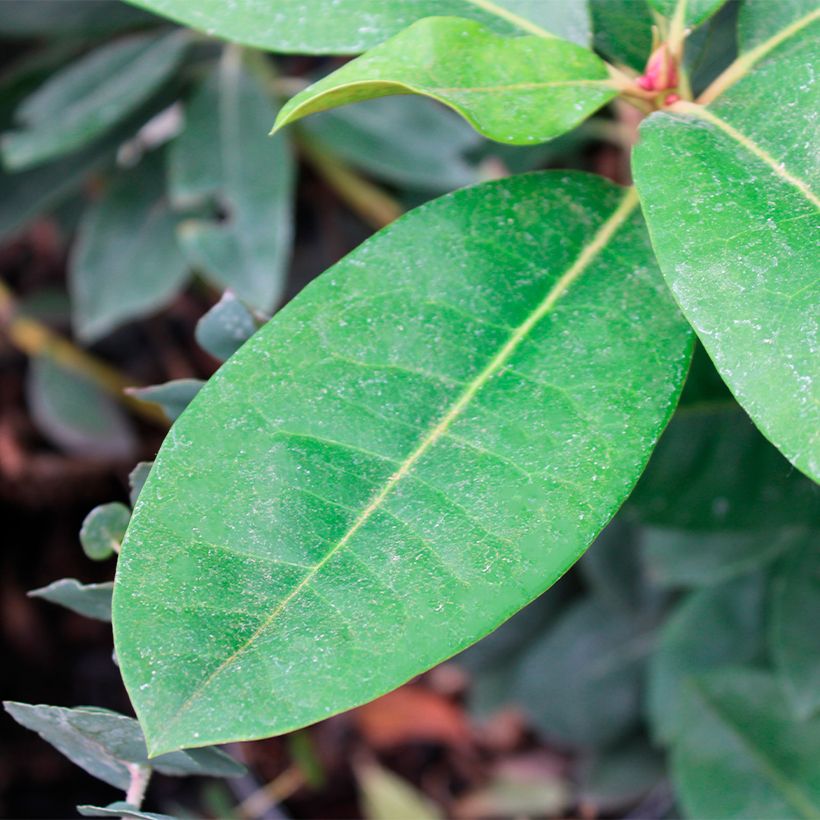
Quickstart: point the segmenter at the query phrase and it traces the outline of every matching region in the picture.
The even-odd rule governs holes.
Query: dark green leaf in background
[[[156,385],[140,388],[129,388],[127,392],[131,395],[141,400],[159,405],[169,420],[173,421],[177,419],[187,407],[203,386],[204,382],[200,379],[188,378],[183,378]]]
[[[121,789],[126,789],[130,781],[129,764],[149,765],[162,774],[175,776],[206,775],[222,777],[239,776],[245,772],[244,767],[220,750],[213,748],[180,751],[148,760],[142,732],[136,720],[106,709],[95,707],[66,708],[42,705],[33,705],[6,701],[3,705],[8,713],[20,724],[34,731],[72,761],[93,776]]]
[[[375,46],[421,18],[437,15],[450,15],[474,19],[506,35],[529,33],[551,34],[585,45],[589,39],[590,23],[585,0],[418,0],[337,0],[330,4],[325,0],[277,0],[275,5],[254,0],[235,0],[230,7],[222,0],[198,0],[195,6],[190,0],[128,0],[135,4],[214,36],[271,51],[311,54],[354,54]]]
[[[72,578],[67,578],[55,581],[45,587],[28,592],[29,597],[40,598],[65,607],[77,613],[87,617],[103,621],[111,621],[111,602],[113,587],[113,582],[84,585]]]
[[[249,339],[258,328],[259,324],[251,312],[231,291],[225,291],[219,302],[203,315],[198,322],[195,331],[196,341],[205,351],[221,361],[225,361]]]
[[[121,670],[153,750],[281,733],[371,699],[472,644],[548,587],[577,559],[629,493],[675,403],[690,358],[691,336],[657,274],[633,193],[586,174],[545,172],[467,188],[423,206],[385,229],[309,286],[246,344],[203,389],[167,438],[142,493],[119,566],[114,598],[115,635]]]
[[[2,136],[3,161],[8,169],[21,170],[60,156],[83,146],[112,127],[148,100],[172,74],[179,64],[189,43],[189,36],[183,32],[159,35],[136,35],[107,44],[81,58],[54,76],[21,104],[16,113],[20,129]]]
[[[765,580],[759,575],[752,575],[720,585],[693,592],[682,602],[660,631],[657,648],[649,662],[648,710],[653,732],[658,739],[665,742],[673,741],[685,727],[684,694],[690,678],[722,666],[751,662],[761,654],[764,644],[763,618],[765,594]]]
[[[137,463],[133,470],[129,473],[129,499],[132,507],[135,505],[144,484],[152,466],[153,462],[146,462],[142,461]]]
[[[181,217],[172,211],[165,192],[164,160],[162,152],[152,152],[135,167],[117,175],[101,199],[89,208],[84,215],[69,263],[69,281],[72,299],[73,321],[77,333],[86,340],[94,340],[104,335],[126,320],[133,320],[166,305],[182,286],[188,274],[187,263],[178,245],[175,231]]]
[[[110,502],[93,508],[86,517],[81,528],[79,536],[83,549],[87,556],[93,560],[105,560],[113,554],[118,553],[131,517],[131,511],[123,504],[119,502]]]
[[[650,55],[652,48],[652,31],[653,19],[647,0],[590,0],[590,10],[593,22],[595,47],[604,57],[642,72]]]
[[[267,134],[276,110],[259,55],[249,71],[238,49],[228,48],[217,68],[206,80],[188,105],[184,131],[170,146],[170,188],[173,201],[182,206],[213,201],[222,212],[222,221],[191,220],[180,225],[180,241],[191,263],[223,287],[228,287],[252,306],[269,312],[281,299],[290,251],[292,232],[292,193],[294,178],[293,160],[286,136],[270,139]]]
[[[56,38],[100,36],[119,31],[154,24],[158,21],[152,16],[116,0],[26,0],[3,0],[0,21],[0,36],[7,38],[31,38],[52,37]]]
[[[671,20],[677,15],[681,15],[685,27],[693,27],[701,24],[719,9],[728,0],[648,0],[649,5],[659,14]],[[751,0],[755,2],[760,0]]]
[[[458,18],[439,17],[422,20],[296,95],[284,105],[276,121],[277,129],[310,114],[373,98],[412,93],[428,96],[453,108],[483,135],[500,142],[523,145],[543,142],[568,131],[617,95],[604,62],[587,49],[559,39],[530,36],[511,38],[500,36],[478,23]]]
[[[820,812],[820,718],[799,722],[794,719],[774,678],[768,673],[743,669],[734,669],[719,672],[689,684],[682,724],[684,728],[673,750],[672,769],[678,795],[687,816],[697,820],[701,818],[771,818],[817,820]]]
[[[806,719],[820,710],[820,536],[817,531],[805,535],[802,544],[787,556],[773,579],[770,621],[770,649],[779,678],[795,714],[801,719]]]
[[[88,458],[125,459],[131,458],[137,443],[128,418],[112,397],[105,393],[94,383],[75,371],[66,369],[47,357],[36,357],[29,360],[26,381],[26,398],[33,421],[44,435],[66,452]]]

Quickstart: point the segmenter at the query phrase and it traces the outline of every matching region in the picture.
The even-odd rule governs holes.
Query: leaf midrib
[[[513,353],[608,243],[617,231],[627,220],[638,204],[637,192],[634,187],[628,189],[618,206],[599,228],[589,243],[583,248],[575,261],[555,283],[541,302],[518,327],[514,329],[507,341],[479,374],[470,382],[457,400],[390,477],[335,545],[326,554],[280,602],[244,643],[240,646],[198,685],[180,707],[153,744],[154,748],[162,748],[162,741],[213,681],[255,643],[285,609],[310,583],[316,575],[351,539],[380,507],[386,498],[422,457],[443,435],[490,379],[502,369]]]

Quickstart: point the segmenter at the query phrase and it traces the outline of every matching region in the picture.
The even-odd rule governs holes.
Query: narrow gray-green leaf
[[[88,458],[125,459],[131,458],[137,443],[128,418],[111,396],[81,374],[63,367],[46,357],[36,357],[29,360],[26,381],[26,398],[34,422],[45,436],[65,451]]]
[[[160,406],[170,422],[176,420],[187,407],[203,386],[204,382],[199,379],[185,378],[170,381],[166,383],[140,388],[129,388],[127,392],[131,395],[143,401],[154,403]]]
[[[22,128],[5,134],[2,139],[2,154],[7,168],[18,170],[30,167],[81,147],[113,126],[145,102],[168,78],[180,62],[189,41],[188,35],[182,31],[163,35],[136,35],[110,43],[81,58],[54,76],[20,106],[15,114]]]
[[[132,507],[135,505],[153,464],[153,462],[144,462],[138,462],[129,475],[129,499]]]
[[[84,585],[72,577],[55,581],[45,587],[33,590],[27,593],[29,597],[40,598],[65,607],[77,613],[93,619],[110,622],[111,618],[111,601],[113,589],[113,582]]]
[[[79,536],[83,549],[87,556],[93,560],[104,560],[119,551],[131,516],[131,511],[123,504],[119,502],[110,502],[93,508],[84,519]]]
[[[226,777],[243,775],[245,768],[225,753],[213,748],[178,751],[148,761],[143,735],[136,720],[109,710],[96,707],[63,708],[54,706],[26,704],[6,701],[3,705],[8,713],[19,723],[38,734],[76,764],[93,776],[115,787],[127,789],[131,777],[128,764],[149,765],[160,773],[173,776],[202,775]]]
[[[820,597],[820,537],[816,531],[806,535],[802,544],[786,557],[773,580],[770,620],[770,648],[780,680],[795,714],[801,719],[807,719],[820,709]]]
[[[195,5],[188,0],[128,0],[132,3],[214,36],[271,51],[307,54],[355,54],[377,45],[421,18],[437,15],[450,15],[474,19],[504,34],[538,33],[544,36],[556,35],[585,45],[589,40],[590,24],[585,0],[562,0],[555,2],[540,0],[378,0],[335,0],[330,4],[325,0],[279,0],[275,3],[260,3],[256,0],[236,0],[229,6],[221,0],[199,0]]]
[[[820,340],[817,317],[819,259],[814,234],[820,224],[820,200],[815,192],[820,182],[820,139],[815,125],[817,106],[815,45],[820,28],[820,10],[814,10],[740,58],[704,94],[708,107],[678,102],[670,112],[656,113],[644,122],[632,165],[660,265],[674,295],[733,393],[765,435],[800,469],[816,480],[820,479]],[[777,99],[777,117],[762,116],[761,100]]]
[[[85,817],[104,817],[127,818],[134,818],[134,820],[178,820],[174,816],[144,811],[122,801],[118,801],[103,807],[84,805],[77,806],[77,810],[79,814]]]
[[[653,263],[634,193],[587,174],[544,172],[463,189],[417,209],[378,234],[305,289],[222,367],[175,425],[146,483],[121,557],[114,599],[115,640],[124,678],[153,750],[285,732],[376,697],[476,641],[553,583],[581,554],[629,493],[676,401],[691,351],[691,337]]]
[[[369,100],[360,104],[326,112],[305,120],[303,128],[327,150],[354,166],[380,179],[407,188],[443,192],[478,181],[478,171],[463,157],[466,152],[483,141],[470,126],[451,111],[427,99],[404,95]]]
[[[230,291],[225,291],[219,302],[200,318],[195,329],[195,337],[198,344],[207,352],[221,361],[225,361],[232,355],[255,333],[259,326],[254,316],[242,302]]]
[[[185,129],[170,147],[170,186],[172,199],[180,204],[213,200],[224,213],[224,221],[191,220],[180,225],[180,239],[185,253],[193,265],[255,307],[269,312],[281,299],[292,238],[292,204],[294,171],[292,154],[286,137],[268,138],[267,133],[276,110],[263,78],[243,65],[239,50],[229,47],[219,65],[198,90],[187,109]]]
[[[673,741],[685,728],[685,690],[690,679],[707,671],[724,666],[749,662],[757,658],[764,645],[763,617],[765,594],[764,579],[758,574],[692,593],[684,600],[665,625],[660,635],[657,649],[650,658],[648,681],[648,710],[654,735],[663,742]]]
[[[820,717],[799,723],[791,714],[774,679],[770,674],[746,669],[734,669],[712,674],[688,685],[683,731],[672,752],[672,770],[678,796],[688,817],[740,820],[751,818],[801,818],[817,820],[820,812]]]
[[[419,94],[433,98],[459,112],[480,133],[499,142],[524,145],[542,142],[567,132],[617,95],[604,62],[589,50],[562,40],[531,35],[513,38],[500,36],[477,22],[451,17],[436,17],[422,20],[294,96],[282,109],[275,123],[277,129],[308,115],[350,103],[397,94]]]
[[[176,229],[181,217],[172,211],[165,192],[164,164],[162,152],[155,152],[143,159],[138,166],[116,176],[104,196],[87,211],[83,218],[69,264],[69,281],[72,298],[73,322],[77,333],[86,340],[94,340],[115,329],[119,324],[145,315],[167,304],[183,285],[188,273],[187,263],[177,244]]]

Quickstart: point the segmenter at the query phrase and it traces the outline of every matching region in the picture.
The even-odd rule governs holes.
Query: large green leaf
[[[113,786],[126,789],[131,779],[129,764],[149,765],[162,774],[177,776],[194,775],[210,775],[224,777],[237,776],[244,773],[244,767],[225,753],[213,748],[179,751],[147,761],[145,743],[139,725],[134,719],[109,710],[95,707],[68,708],[4,701],[4,708],[17,722],[38,734],[76,764],[93,776]]]
[[[334,0],[277,0],[275,4],[256,0],[236,0],[230,5],[220,0],[130,0],[134,4],[221,38],[272,51],[312,54],[353,54],[371,48],[421,18],[436,15],[451,15],[474,19],[504,34],[549,33],[580,43],[588,43],[590,24],[585,0],[563,0],[556,2],[541,0],[378,0]]]
[[[801,545],[786,557],[773,580],[770,627],[770,639],[771,653],[787,696],[797,716],[804,720],[820,709],[820,632],[817,627],[820,622],[820,542],[816,531],[806,535]]]
[[[150,35],[136,35],[110,43],[79,59],[53,77],[23,102],[15,114],[22,128],[2,136],[2,150],[4,162],[9,169],[23,169],[54,158],[81,147],[113,126],[145,102],[169,77],[181,60],[190,39],[183,31],[160,36]]]
[[[500,36],[477,22],[451,17],[436,17],[422,20],[294,96],[282,109],[274,126],[278,128],[308,115],[350,103],[397,94],[421,94],[438,100],[461,114],[482,134],[497,141],[514,144],[540,143],[569,130],[617,95],[604,62],[587,49],[559,39],[530,36],[512,38]]]
[[[115,177],[104,196],[85,213],[69,263],[69,280],[72,297],[73,325],[83,339],[93,340],[108,333],[124,321],[142,316],[167,304],[183,285],[188,273],[187,261],[178,246],[175,231],[181,217],[172,211],[166,195],[163,155],[157,151],[142,160],[138,166]]]
[[[292,192],[294,175],[293,160],[286,137],[268,138],[267,133],[276,109],[262,79],[243,65],[239,51],[229,47],[219,65],[198,90],[187,109],[185,130],[170,146],[169,172],[171,196],[180,206],[215,200],[223,214],[223,221],[189,220],[179,227],[182,246],[190,261],[222,286],[231,288],[239,297],[264,310],[271,310],[281,298],[292,236]]]
[[[549,586],[576,560],[628,494],[674,405],[690,355],[691,338],[654,265],[634,193],[586,174],[546,172],[466,188],[419,208],[385,229],[305,289],[224,365],[177,421],[145,484],[119,561],[114,600],[115,640],[124,678],[154,753],[221,739],[252,738],[288,731],[373,698],[473,643]]]
[[[773,677],[763,672],[738,669],[721,671],[689,685],[683,724],[685,728],[673,750],[673,776],[682,805],[688,817],[745,820],[749,818],[819,818],[820,811],[820,718],[798,723],[791,715]]]
[[[641,127],[641,140],[634,153],[634,173],[659,261],[675,297],[734,394],[766,436],[799,468],[815,479],[820,478],[820,348],[816,311],[819,289],[817,248],[813,233],[820,224],[820,200],[812,190],[818,185],[820,141],[814,124],[818,104],[816,42],[820,27],[820,11],[814,10],[746,53],[705,92],[708,108],[684,102],[648,118]],[[778,116],[765,116],[765,104],[776,98]]]
[[[661,633],[657,649],[650,658],[648,681],[648,710],[654,734],[660,741],[671,742],[685,727],[685,692],[688,682],[692,677],[722,666],[750,662],[761,654],[764,643],[763,619],[765,586],[763,577],[757,574],[734,580],[725,584],[693,592],[684,600],[665,625]]]

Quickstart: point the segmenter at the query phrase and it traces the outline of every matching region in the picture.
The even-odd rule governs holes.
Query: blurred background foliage
[[[527,149],[489,143],[444,108],[419,97],[391,97],[323,114],[272,138],[267,136],[280,102],[340,63],[339,59],[270,55],[217,42],[112,0],[4,0],[0,4],[0,150],[0,502],[3,512],[3,695],[12,699],[68,705],[87,703],[130,711],[110,651],[110,564],[98,563],[113,555],[161,437],[203,382],[262,322],[324,269],[405,210],[465,184],[543,167],[580,168],[628,183],[628,149],[635,136],[635,118],[615,105],[562,139]],[[633,497],[574,570],[532,605],[469,651],[381,700],[290,736],[233,749],[250,771],[234,781],[156,781],[149,794],[150,806],[182,816],[243,817],[588,817],[738,816],[750,794],[777,817],[807,809],[789,799],[790,785],[761,776],[761,769],[802,777],[805,759],[820,757],[818,492],[758,434],[698,349],[682,401]],[[9,817],[67,816],[77,803],[107,805],[118,793],[66,764],[42,742],[5,720],[0,765],[0,812]],[[610,59],[640,70],[651,48],[651,20],[642,0],[593,0],[595,46]],[[693,37],[688,52],[694,85],[702,87],[733,58],[734,3]]]

